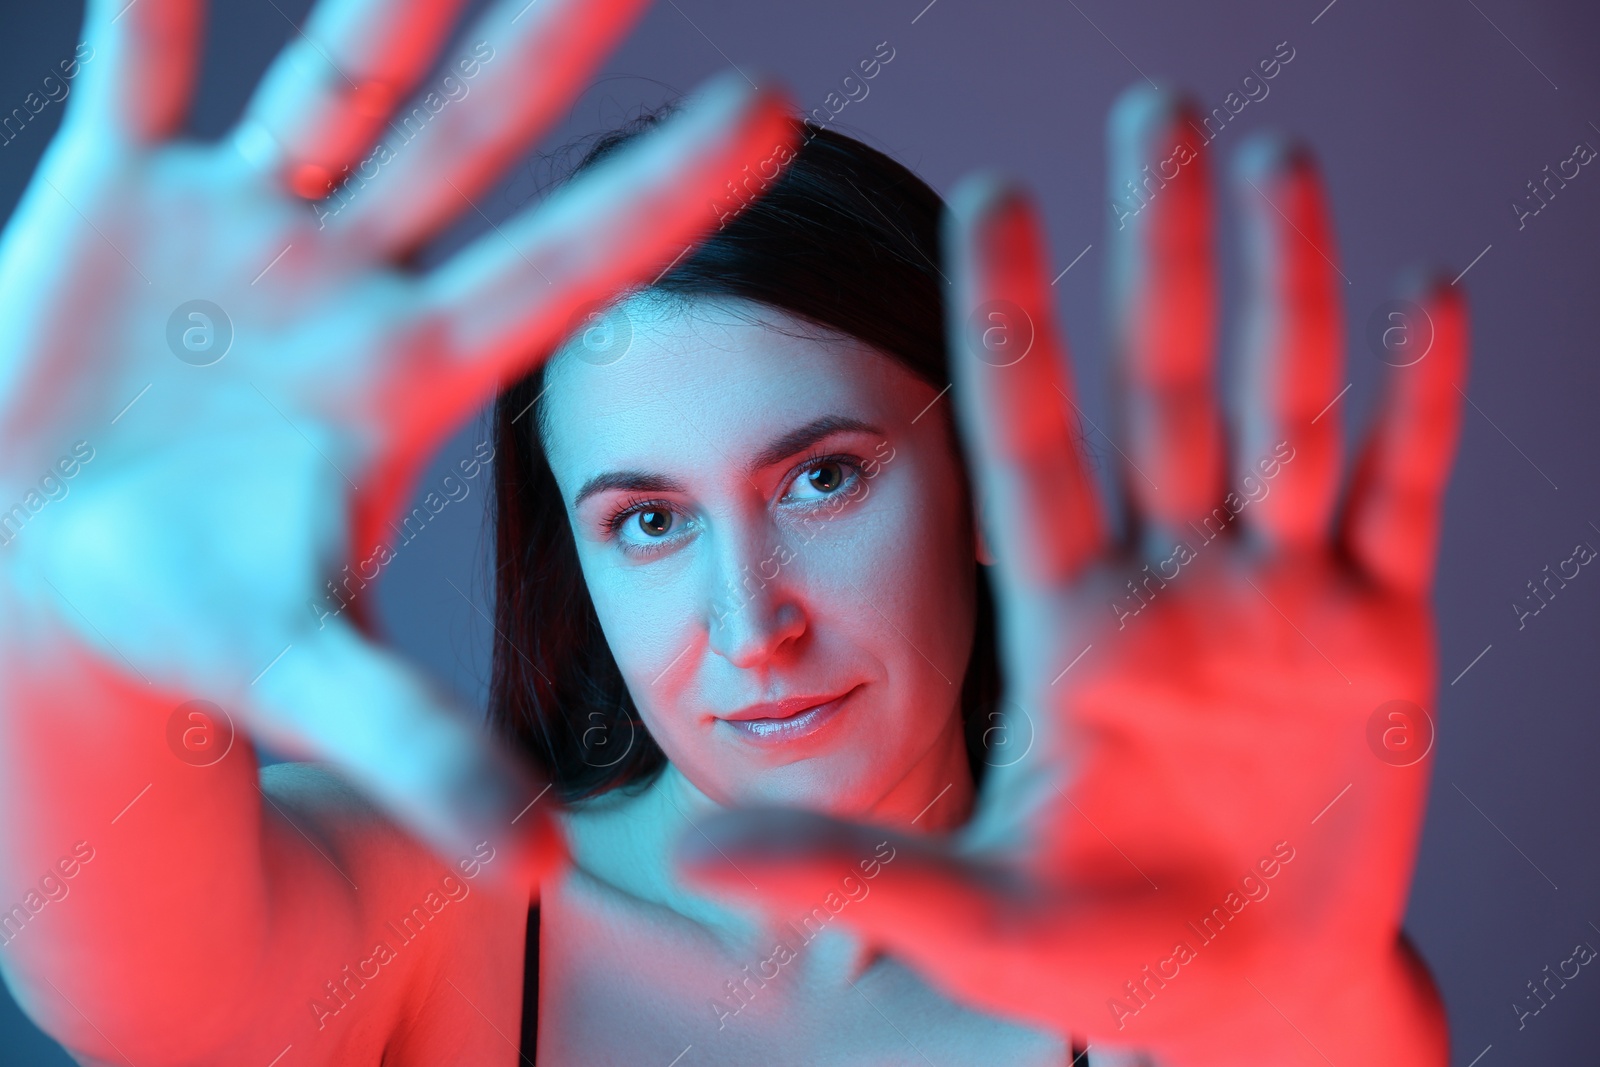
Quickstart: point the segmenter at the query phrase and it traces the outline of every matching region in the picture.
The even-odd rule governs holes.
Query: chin
[[[733,804],[744,806],[766,804],[800,808],[843,818],[859,818],[871,811],[887,787],[889,781],[881,764],[862,766],[853,759],[818,757],[782,767],[762,769],[744,781],[728,783]]]

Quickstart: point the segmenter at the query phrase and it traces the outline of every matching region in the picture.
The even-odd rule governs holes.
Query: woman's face
[[[718,804],[783,803],[843,814],[892,813],[968,776],[958,699],[974,633],[975,524],[940,392],[864,342],[827,335],[780,310],[745,301],[697,299],[686,308],[643,294],[615,308],[633,332],[624,356],[570,342],[550,363],[543,406],[547,453],[569,515],[583,573],[610,648],[651,735],[688,780]],[[754,705],[805,696],[813,703],[844,695],[843,700],[812,714],[764,708],[760,720],[730,718]],[[748,319],[756,315],[810,339],[789,336]]]

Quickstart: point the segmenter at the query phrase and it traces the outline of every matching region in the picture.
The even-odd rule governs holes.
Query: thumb
[[[1029,877],[1024,870],[963,849],[955,839],[904,834],[799,810],[762,808],[719,812],[679,839],[675,857],[680,875],[693,887],[751,904],[777,919],[799,924],[806,916],[825,923],[834,917],[917,972],[931,987],[968,1006],[1061,1034],[1116,1038],[1119,1027],[1107,1025],[1107,995],[1147,963],[1172,951],[1171,936],[1200,898],[1186,885],[1163,886],[1161,902],[1141,887],[1100,886],[1054,887]],[[1162,1024],[1176,1034],[1203,1021],[1210,999],[1168,997]],[[1209,950],[1213,958],[1237,952],[1246,942]]]
[[[933,976],[968,957],[972,939],[994,932],[1014,910],[1007,906],[1018,887],[1002,869],[958,854],[951,838],[919,835],[841,820],[801,809],[763,807],[717,812],[678,839],[674,856],[680,876],[694,888],[754,905],[779,920],[838,918],[868,941],[897,955]]]

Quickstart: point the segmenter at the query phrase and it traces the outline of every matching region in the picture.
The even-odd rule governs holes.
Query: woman
[[[95,45],[61,130],[0,246],[6,312],[0,484],[25,501],[40,468],[74,495],[26,508],[0,572],[2,900],[17,900],[0,965],[27,1012],[86,1062],[514,1062],[530,902],[539,910],[540,1054],[552,1062],[1064,1062],[1072,1035],[1173,1063],[1444,1062],[1443,1020],[1430,979],[1398,933],[1428,764],[1376,760],[1363,732],[1384,701],[1426,705],[1433,681],[1425,591],[1465,349],[1460,301],[1434,286],[1416,294],[1439,328],[1432,355],[1395,382],[1331,541],[1338,436],[1314,415],[1337,394],[1337,333],[1318,180],[1305,158],[1260,145],[1236,172],[1254,190],[1245,407],[1229,461],[1209,380],[1208,166],[1170,97],[1134,94],[1113,118],[1115,183],[1150,160],[1184,157],[1112,247],[1131,539],[1114,545],[1080,460],[1037,227],[1024,197],[990,178],[963,183],[946,210],[903,169],[847,140],[798,128],[780,101],[729,82],[426,275],[396,270],[571,93],[625,24],[632,5],[497,5],[472,34],[492,47],[476,89],[320,211],[301,203],[370,149],[391,101],[421,78],[438,46],[439,9],[322,4],[222,146],[164,144],[182,119],[197,29],[183,0],[92,4],[86,39]],[[339,565],[380,566],[418,465],[466,414],[565,340],[543,377],[511,387],[496,410],[501,563],[494,715],[514,747],[489,749],[420,676],[360,630],[367,603]],[[260,771],[231,718],[255,736],[311,760]],[[319,60],[359,76],[308,83],[294,73]],[[55,451],[94,438],[90,462],[57,466]],[[989,634],[981,563],[993,567],[997,634]]]
[[[544,1002],[524,998],[524,1025],[546,1018],[541,1055],[559,1062],[638,1060],[665,1049],[674,1030],[712,1059],[769,1061],[776,1046],[803,1063],[853,1055],[875,1064],[918,1053],[873,1008],[943,1019],[910,1040],[951,1062],[1064,1063],[1066,1046],[944,1003],[887,961],[869,969],[863,946],[824,928],[846,903],[865,899],[892,848],[869,851],[824,903],[784,924],[755,924],[686,890],[671,872],[668,844],[717,805],[789,803],[914,831],[944,831],[966,820],[997,714],[992,613],[976,561],[984,558],[949,408],[935,405],[947,379],[937,235],[942,202],[921,180],[866,145],[808,124],[800,149],[768,189],[646,288],[591,319],[552,360],[503,393],[496,404],[497,570],[494,720],[549,778],[563,803],[576,872],[541,887],[543,961],[554,973]],[[673,975],[630,996],[630,1027],[599,1047],[592,1020],[617,998],[618,976],[650,959]],[[576,169],[580,174],[661,120],[659,111],[601,139]]]

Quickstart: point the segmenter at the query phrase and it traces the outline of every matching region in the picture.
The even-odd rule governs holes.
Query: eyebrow
[[[756,453],[742,472],[747,476],[774,465],[817,442],[835,434],[855,432],[884,437],[883,431],[875,425],[850,416],[829,414],[817,418],[776,438]],[[590,496],[612,490],[626,490],[638,492],[687,492],[683,483],[669,476],[644,470],[633,469],[606,472],[593,476],[585,482],[576,495],[573,508],[576,512]]]

